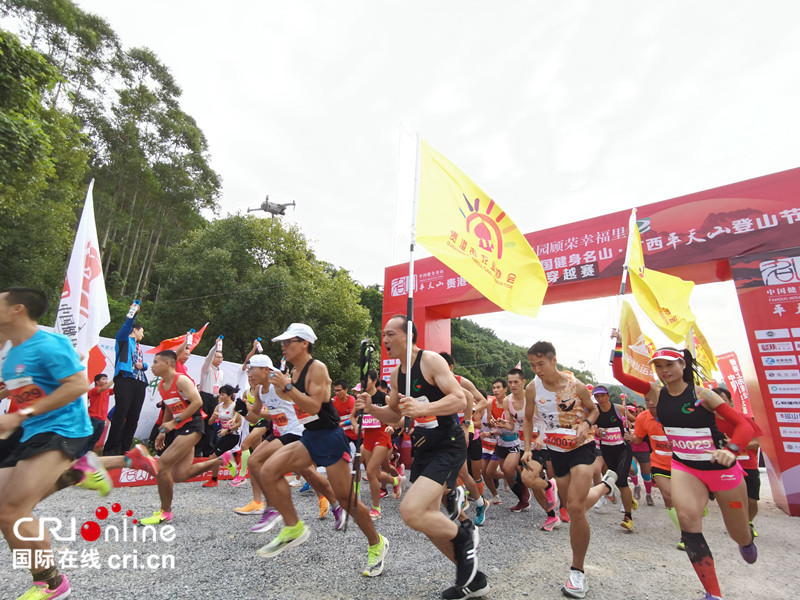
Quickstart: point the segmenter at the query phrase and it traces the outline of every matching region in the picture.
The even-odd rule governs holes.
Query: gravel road
[[[176,485],[174,539],[132,540],[132,528],[127,528],[127,541],[104,541],[113,524],[124,534],[125,511],[132,511],[132,518],[149,516],[159,503],[155,486],[116,489],[106,500],[80,489],[66,489],[43,502],[36,512],[39,517],[59,517],[63,523],[62,531],[71,532],[71,518],[77,523],[76,541],[53,541],[54,551],[75,564],[65,570],[72,583],[72,598],[171,600],[209,597],[223,600],[278,599],[377,599],[438,598],[442,590],[452,584],[454,569],[424,537],[402,525],[395,500],[385,499],[378,529],[391,543],[385,574],[371,580],[360,575],[366,561],[366,540],[352,522],[347,533],[334,532],[332,515],[321,521],[317,517],[317,498],[293,492],[294,499],[312,534],[310,541],[273,559],[260,559],[254,552],[274,534],[250,534],[249,527],[257,518],[236,515],[231,508],[245,504],[250,496],[249,486],[234,488],[224,483],[210,490],[194,483]],[[654,489],[655,507],[642,506],[634,515],[635,531],[631,534],[621,529],[618,504],[591,510],[592,540],[586,564],[590,600],[638,599],[645,600],[699,599],[703,592],[684,552],[675,549],[679,535],[665,513],[659,494]],[[492,588],[489,597],[498,600],[521,598],[557,599],[568,574],[570,554],[568,524],[549,534],[538,529],[544,515],[538,507],[517,515],[507,509],[516,501],[510,492],[500,492],[505,504],[491,507],[481,534],[479,553],[480,568],[487,573]],[[716,561],[725,600],[769,600],[800,597],[797,557],[800,553],[800,521],[781,512],[773,502],[763,473],[762,499],[757,520],[759,559],[755,565],[746,565],[724,530],[718,508],[712,503],[704,531]],[[11,552],[4,543],[0,555],[4,575],[0,581],[0,598],[15,598],[31,585],[27,569],[15,568]],[[101,522],[104,533],[98,541],[84,541],[80,531],[84,521]],[[97,508],[106,507],[110,514],[103,522],[94,517]],[[109,563],[128,559],[127,567],[111,569]],[[174,556],[174,569],[160,566]],[[97,557],[99,568],[91,566],[91,555]],[[119,503],[120,512],[114,513],[113,504]]]

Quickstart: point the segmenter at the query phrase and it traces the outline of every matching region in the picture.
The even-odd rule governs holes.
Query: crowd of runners
[[[639,501],[654,506],[653,486],[659,490],[666,514],[679,531],[667,551],[685,551],[708,600],[722,597],[711,551],[702,534],[707,502],[718,502],[726,529],[747,564],[757,561],[754,519],[758,509],[758,426],[733,408],[728,391],[698,386],[691,353],[673,348],[657,349],[650,361],[660,383],[644,382],[623,372],[619,340],[613,364],[615,380],[644,397],[645,406],[613,404],[606,384],[587,385],[558,366],[554,344],[538,340],[526,355],[535,377],[528,382],[519,366],[499,374],[485,394],[466,378],[454,375],[451,355],[420,349],[405,316],[389,318],[381,334],[385,353],[397,362],[387,383],[372,369],[353,391],[346,380],[332,381],[326,365],[312,356],[317,336],[310,326],[297,322],[271,341],[281,344],[282,360],[277,368],[256,339],[243,367],[246,385],[222,385],[220,345],[210,350],[198,385],[186,372],[189,346],[157,352],[150,368],[158,383],[163,408],[154,432],[152,450],[131,440],[141,406],[135,395],[146,367],[138,343],[143,334],[133,308],[119,332],[114,382],[119,410],[101,458],[92,451],[104,425],[111,384],[107,375],[98,375],[90,391],[82,361],[66,337],[39,329],[37,321],[48,308],[44,294],[24,287],[0,290],[0,347],[7,347],[2,364],[3,398],[10,397],[9,409],[0,416],[0,529],[12,551],[25,550],[40,558],[50,547],[49,537],[37,540],[33,509],[43,498],[73,484],[107,495],[111,490],[110,470],[126,467],[146,471],[157,479],[158,509],[141,525],[181,524],[171,507],[176,484],[211,470],[208,489],[220,485],[219,469],[228,469],[231,486],[251,486],[252,500],[234,511],[254,518],[242,521],[242,534],[272,534],[255,554],[267,560],[306,542],[311,534],[292,503],[292,485],[317,495],[320,520],[332,515],[331,536],[352,520],[367,540],[363,576],[378,577],[392,561],[391,541],[381,534],[382,497],[399,499],[399,513],[406,526],[423,534],[455,566],[453,585],[442,591],[441,598],[478,598],[490,593],[490,582],[479,566],[480,530],[486,535],[510,535],[491,530],[492,511],[520,512],[520,527],[540,527],[543,536],[568,523],[571,561],[564,565],[563,596],[584,599],[590,588],[583,569],[590,544],[590,509],[608,502],[621,504],[620,527],[633,532]],[[67,598],[71,584],[54,564],[34,560],[30,566],[34,583],[21,600]],[[498,490],[506,487],[516,498],[514,506],[504,506]],[[399,450],[410,441],[411,460]],[[359,456],[364,471],[353,466]]]

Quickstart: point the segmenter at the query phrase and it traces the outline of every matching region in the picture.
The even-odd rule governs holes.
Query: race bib
[[[301,424],[305,425],[306,424],[315,421],[319,419],[318,415],[311,415],[301,410],[297,405],[293,405],[297,417]]]
[[[362,417],[362,429],[373,429],[380,428],[382,424],[379,419],[372,415],[364,414]]]
[[[189,405],[182,397],[178,396],[179,397],[168,398],[163,400],[164,404],[169,407],[175,420],[177,429],[181,427],[188,422],[192,420],[191,416],[184,418],[182,421],[178,422],[176,417],[184,411]]]
[[[277,411],[268,411],[271,417],[274,425],[280,428],[288,426],[288,418],[284,412],[276,410]]]
[[[655,436],[651,435],[650,438],[653,443],[653,451],[657,454],[663,456],[672,456],[672,448],[670,442],[666,436]]]
[[[9,395],[10,400],[16,403],[18,409],[32,406],[47,395],[42,388],[35,384],[33,378],[29,376],[25,376],[9,380],[5,382]]]
[[[347,430],[351,430],[352,428],[351,418],[349,414],[345,415],[340,415],[340,425],[343,429]]]
[[[710,461],[711,455],[716,449],[712,435],[709,428],[692,428],[664,427],[664,430],[671,444],[673,454],[682,460],[697,461]]]
[[[601,444],[612,446],[624,444],[624,439],[620,430],[616,427],[612,428],[598,428],[598,437],[600,438]]]
[[[577,448],[575,440],[577,433],[575,430],[567,428],[555,428],[549,429],[545,432],[545,445],[551,450],[559,452],[567,452]]]
[[[438,424],[438,420],[436,416],[424,416],[414,419],[415,426],[427,429],[437,428]],[[420,404],[430,404],[429,399],[425,396],[415,397],[416,402]]]
[[[491,438],[483,438],[481,443],[483,451],[488,454],[493,453],[496,447],[496,440]]]

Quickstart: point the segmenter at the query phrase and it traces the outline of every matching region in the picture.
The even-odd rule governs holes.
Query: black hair
[[[377,387],[383,390],[384,389],[388,391],[389,389],[389,383],[385,380],[380,378],[377,382],[376,387]]]
[[[495,383],[500,383],[504,389],[507,389],[508,385],[505,379],[500,378],[496,378],[492,383],[492,387]]]
[[[107,374],[103,373],[100,373],[94,376],[94,383],[97,384],[100,379],[106,377],[107,379]]]
[[[407,332],[409,320],[407,316],[399,314],[391,317],[389,320],[397,319],[401,319],[403,324],[402,328],[404,332]],[[416,344],[417,340],[417,330],[416,325],[412,320],[412,343]]]
[[[156,355],[171,361],[173,362],[173,367],[177,362],[177,353],[173,350],[164,350],[157,353]]]
[[[556,356],[556,351],[554,346],[552,343],[545,341],[538,341],[530,347],[527,353],[528,356],[544,356],[548,358],[552,358]]]
[[[685,365],[682,377],[683,381],[690,385],[694,385],[701,380],[698,371],[696,362],[689,349],[685,349],[681,350],[673,347],[662,347],[657,350],[668,350],[682,354]]]
[[[132,331],[135,330],[143,329],[143,325],[140,323],[134,323],[132,326]]]
[[[506,376],[517,375],[521,378],[519,379],[524,379],[524,375],[523,371],[519,368],[511,368]]]
[[[711,391],[715,393],[724,399],[732,400],[732,394],[728,389],[720,387],[714,387]]]
[[[340,386],[344,389],[349,389],[349,386],[346,380],[342,379],[340,379],[333,382],[333,386]]]
[[[219,388],[219,393],[224,393],[231,397],[235,402],[236,398],[236,393],[239,392],[239,386],[235,387],[229,384],[225,384]]]
[[[451,354],[447,352],[440,352],[439,355],[446,360],[446,361],[450,366],[454,366],[454,361]]]
[[[8,293],[6,300],[9,305],[14,305],[21,304],[25,306],[29,318],[37,322],[44,314],[48,307],[48,301],[46,295],[41,291],[36,289],[25,287],[10,287],[0,290],[0,293]]]
[[[367,373],[367,376],[369,380],[377,382],[379,378],[378,372],[374,369],[369,369]]]

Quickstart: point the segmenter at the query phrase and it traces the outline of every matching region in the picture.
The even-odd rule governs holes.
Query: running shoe
[[[554,510],[557,504],[557,491],[555,479],[550,479],[549,482],[551,485],[550,489],[545,490],[546,504],[545,510],[548,512],[551,510]]]
[[[384,536],[379,535],[380,540],[379,543],[368,547],[368,565],[364,571],[364,575],[370,577],[375,577],[381,574],[383,570],[386,556],[389,546],[388,540]]]
[[[490,502],[494,505],[501,505],[502,503],[502,499],[498,496],[500,495],[493,495],[493,496]]]
[[[561,524],[561,520],[557,515],[552,517],[547,517],[547,518],[540,528],[543,530],[549,532],[553,531],[553,529]]]
[[[749,545],[743,546],[739,546],[739,550],[742,557],[748,564],[752,564],[757,561],[758,555],[757,548],[753,540]]]
[[[649,506],[654,506],[654,502],[651,494],[646,494],[646,505]]]
[[[340,530],[343,526],[347,517],[346,511],[339,505],[338,505],[332,509],[335,519],[335,530]]]
[[[639,505],[636,499],[634,497],[632,500],[632,510],[638,510],[639,506]]]
[[[749,522],[749,523],[751,531],[753,538],[758,537],[758,534],[756,530],[752,521]]]
[[[681,541],[679,541],[676,547],[680,550],[682,551],[686,551],[685,544],[682,539]]]
[[[384,488],[380,488],[379,497],[381,499],[387,496],[388,494],[387,490]]]
[[[267,559],[275,556],[292,547],[297,546],[307,541],[310,535],[309,531],[301,520],[294,526],[290,527],[284,526],[278,535],[269,543],[257,550],[257,555]]]
[[[226,451],[221,455],[220,459],[223,467],[227,468],[231,477],[235,477],[237,474],[237,465],[235,460],[231,451]]]
[[[704,508],[702,517],[705,518],[708,514],[708,508],[707,504]]]
[[[131,462],[131,468],[145,471],[154,477],[158,476],[159,469],[157,460],[151,456],[147,448],[142,444],[137,444],[132,449],[125,453],[125,455]]]
[[[460,522],[459,526],[467,530],[470,535],[472,536],[473,540],[474,547],[477,548],[480,542],[480,534],[475,525],[470,519],[466,519]]]
[[[633,530],[633,522],[631,518],[626,516],[620,524],[620,526],[628,531],[632,532]]]
[[[607,503],[608,502],[606,496],[601,496],[600,498],[595,504],[592,508],[596,509],[600,509],[604,507]]]
[[[709,592],[705,592],[704,596],[699,600],[723,600],[722,598],[714,595]]]
[[[205,488],[218,487],[218,481],[214,479],[210,479],[206,482],[201,486]]]
[[[559,510],[559,516],[562,523],[570,523],[570,519],[569,515],[567,511],[563,506]]]
[[[277,524],[283,524],[283,519],[278,511],[270,508],[265,509],[258,522],[251,528],[251,532],[256,533],[262,533],[268,531]]]
[[[468,527],[462,527],[465,534],[462,538],[460,531],[457,539],[461,537],[463,541],[459,543],[454,543],[454,555],[456,566],[456,577],[455,586],[461,588],[469,585],[474,578],[477,571],[477,562],[475,540]]]
[[[234,509],[235,513],[242,515],[261,515],[264,511],[265,506],[263,502],[259,502],[255,500],[253,500],[246,505]]]
[[[72,467],[72,469],[83,473],[82,478],[76,485],[87,489],[97,491],[101,497],[106,497],[111,492],[113,485],[110,477],[95,453],[90,451],[79,459]]]
[[[567,596],[573,598],[584,598],[588,589],[588,584],[584,573],[575,569],[570,569],[570,576],[566,584],[562,588],[562,593]]]
[[[511,512],[519,513],[529,510],[530,503],[525,500],[520,500],[517,504],[510,508]]]
[[[246,478],[239,475],[238,475],[229,481],[229,485],[236,487],[238,487],[246,483],[247,479]]]
[[[16,600],[56,600],[60,598],[67,598],[70,594],[71,590],[69,581],[66,575],[62,573],[62,580],[58,587],[54,589],[49,588],[45,582],[34,582],[34,586],[25,593]]]
[[[641,488],[639,485],[635,485],[633,492],[633,495],[634,499],[638,501],[640,498],[641,492]]]
[[[446,600],[462,600],[472,598],[479,598],[485,596],[489,591],[489,587],[487,579],[483,572],[477,571],[473,580],[470,584],[462,587],[453,586],[443,591],[441,597]]]
[[[329,510],[329,502],[325,496],[318,497],[319,513],[319,519],[324,519],[327,514]]]
[[[445,508],[448,516],[451,520],[456,521],[461,511],[461,508],[465,500],[465,489],[461,486],[457,486],[446,495]]]
[[[289,482],[290,487],[297,487],[303,485],[300,479],[296,478],[292,478]]]
[[[476,505],[476,515],[473,523],[477,526],[483,526],[486,517],[486,513],[488,509],[489,503],[484,500],[483,505]]]
[[[610,491],[607,495],[612,503],[616,503],[620,495],[619,490],[616,485],[617,477],[616,471],[608,470],[603,476],[601,480],[603,484],[604,483],[609,487]]]
[[[173,518],[173,512],[166,512],[160,509],[154,512],[153,516],[139,520],[139,524],[144,525],[158,525],[163,523],[170,522]]]
[[[392,494],[394,499],[399,499],[404,489],[407,480],[404,475],[399,475],[397,478],[398,484],[393,486]]]
[[[369,513],[370,517],[374,520],[380,518],[381,514],[381,509],[378,507],[374,507],[370,509]]]
[[[312,493],[312,491],[309,483],[305,482],[299,490],[300,495],[301,494],[308,494]]]

